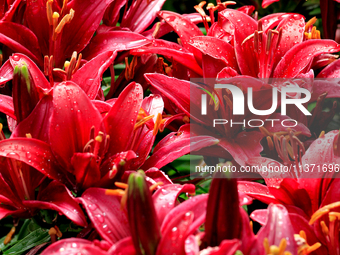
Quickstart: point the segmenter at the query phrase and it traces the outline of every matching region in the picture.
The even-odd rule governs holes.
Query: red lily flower
[[[338,11],[336,2],[340,4],[340,0],[326,0],[324,1],[320,1],[321,16],[323,23],[322,21],[324,36],[325,38],[330,39],[336,40],[338,43],[340,38],[338,38],[337,33],[337,27],[336,25],[339,11]],[[265,8],[275,2],[277,2],[280,0],[264,0],[262,3],[262,7]]]
[[[3,156],[9,155],[13,158],[4,158],[2,164],[1,176],[3,201],[0,207],[1,214],[1,218],[11,215],[15,217],[31,217],[40,209],[53,209],[65,215],[77,224],[82,226],[86,225],[85,218],[79,206],[71,194],[64,185],[55,181],[52,182],[44,181],[45,176],[30,166],[20,161],[20,155],[25,157],[29,162],[37,160],[36,156],[43,152],[48,157],[44,151],[35,150],[36,154],[31,150],[25,151],[25,145],[31,146],[33,142],[27,138],[16,138],[21,144],[20,149],[22,153],[15,153],[12,147],[11,139],[6,140],[4,135],[1,130],[1,141],[4,147]],[[43,107],[52,105],[49,104],[50,96],[46,96],[37,105],[38,97],[37,88],[30,76],[26,65],[17,65],[13,77],[13,86],[14,106],[13,116],[19,123],[19,127],[16,132],[12,133],[12,137],[31,137],[33,133],[35,138],[44,139],[46,135],[41,130],[40,124],[44,124],[43,120],[49,110]],[[36,109],[39,109],[41,115],[36,116],[34,125],[30,124],[26,125],[31,113],[35,107],[37,103]],[[55,178],[59,178],[54,169],[51,173]],[[39,194],[35,197],[35,189],[39,186]],[[43,170],[45,165],[42,161],[40,166]],[[20,146],[16,145],[14,149],[18,150]],[[33,139],[38,143],[41,141]],[[50,157],[45,159],[49,161]]]
[[[40,68],[44,68],[44,62],[43,55],[50,63],[48,68],[52,70],[55,67],[61,68],[64,64],[65,60],[71,57],[74,52],[80,52],[88,45],[102,18],[106,9],[113,0],[103,1],[64,1],[61,6],[58,1],[51,0],[47,1],[38,1],[28,1],[25,12],[25,20],[28,27],[20,24],[3,21],[0,26],[6,27],[0,37],[0,41],[12,50],[26,55],[34,61]],[[122,37],[119,39],[116,34],[109,32],[105,33],[105,39],[101,35],[95,38],[91,50],[92,57],[88,56],[88,60],[101,53],[117,50],[123,50],[137,47],[148,43],[147,39],[136,33],[122,31],[118,34]],[[93,45],[97,45],[102,45],[94,49]],[[129,41],[126,41],[125,37],[129,37]],[[115,43],[108,43],[111,39]]]
[[[13,54],[13,55],[0,70],[6,77],[5,82],[14,78],[11,72],[16,68],[27,68],[26,79],[21,82],[22,86],[28,86],[30,89],[30,95],[23,93],[21,88],[20,91],[17,85],[13,86],[13,99],[3,95],[0,95],[2,99],[0,103],[0,110],[16,121],[20,122],[29,115],[37,103],[39,99],[41,99],[47,94],[51,93],[51,89],[54,84],[52,77],[52,83],[48,81],[38,67],[27,56],[20,54]],[[82,85],[81,87],[90,99],[103,98],[101,87],[101,80],[102,75],[106,69],[112,62],[117,54],[111,52],[107,52],[97,56],[78,69],[78,67],[71,64],[75,64],[76,57],[73,58],[70,65],[74,68],[73,70],[70,66],[64,75],[63,80],[70,80]],[[14,105],[17,109],[17,112],[24,116],[15,116],[14,111]],[[23,124],[22,128],[28,133],[36,132],[31,129],[27,130]],[[38,111],[35,112],[36,117],[40,118],[38,115]],[[59,84],[59,82],[55,82],[55,84]],[[20,109],[19,105],[23,105]],[[43,141],[47,141],[44,137]],[[20,84],[16,82],[13,84]],[[46,132],[45,137],[48,136]],[[38,138],[38,136],[33,137]]]
[[[325,135],[323,133],[320,138],[314,141],[303,156],[300,163],[301,169],[297,168],[296,174],[298,178],[293,175],[289,175],[283,176],[283,174],[264,176],[267,186],[257,183],[241,181],[238,184],[238,190],[265,203],[269,203],[284,204],[287,209],[296,233],[302,230],[300,236],[305,244],[309,243],[305,248],[311,252],[322,245],[317,254],[325,254],[327,249],[329,254],[334,248],[338,246],[328,242],[329,238],[334,238],[338,232],[325,232],[329,225],[322,212],[328,212],[335,207],[338,212],[337,205],[332,204],[340,199],[336,188],[338,185],[338,178],[333,179],[330,177],[336,177],[337,173],[333,167],[339,165],[338,139],[339,135],[339,131],[332,131]],[[271,159],[259,158],[249,159],[249,164],[254,164],[270,166],[278,166],[281,164]],[[251,214],[251,218],[263,224],[268,216],[267,210],[256,210]],[[315,225],[311,227],[308,223]],[[323,217],[320,221],[320,217]]]
[[[297,171],[285,174],[281,173],[265,176],[265,180],[268,186],[265,186],[258,183],[244,182],[239,182],[239,190],[254,198],[256,198],[266,203],[274,202],[289,205],[294,205],[303,210],[308,219],[319,207],[326,192],[328,187],[332,180],[327,178],[332,177],[337,172],[323,171],[318,171],[321,166],[331,164],[339,163],[338,141],[339,131],[332,131],[314,141],[305,153],[301,159],[298,155],[294,156],[300,158],[300,169],[297,165]],[[247,163],[251,165],[266,166],[275,165],[280,167],[280,163],[271,159],[261,157],[250,159]],[[314,166],[317,167],[312,171],[310,168]],[[292,160],[289,164],[295,164]],[[284,153],[288,153],[284,148]],[[284,162],[287,166],[288,161]],[[282,179],[284,176],[289,178]],[[282,154],[282,157],[287,158]],[[298,148],[293,150],[300,150]],[[296,174],[298,178],[295,179]]]
[[[186,237],[195,232],[198,227],[203,223],[205,214],[200,208],[206,205],[207,198],[206,194],[194,197],[178,205],[177,198],[180,193],[185,192],[193,193],[196,188],[192,185],[179,185],[171,184],[160,186],[156,192],[151,196],[144,174],[140,172],[130,175],[126,193],[127,197],[127,211],[119,209],[120,203],[117,196],[108,195],[105,193],[120,193],[117,191],[112,191],[96,188],[91,188],[86,191],[80,199],[100,236],[109,244],[107,246],[109,254],[138,254],[141,248],[145,254],[166,254],[170,252],[176,252],[176,254],[185,254],[184,248]],[[56,244],[51,246],[44,251],[46,253],[56,251],[55,247],[69,249],[68,240],[61,240]],[[135,214],[131,218],[131,206],[139,208],[140,214]],[[150,238],[157,233],[160,238],[151,244]],[[154,232],[150,231],[149,225],[157,226],[158,231]],[[156,247],[157,251],[151,252],[146,247]],[[73,239],[74,244],[82,243],[81,239]],[[87,248],[80,245],[78,250],[87,250]],[[140,196],[144,199],[136,199],[136,196]],[[138,246],[134,245],[135,242],[141,243]],[[151,216],[150,212],[155,212]]]
[[[190,151],[190,143],[192,151],[194,151],[205,147],[196,148],[197,145],[195,141],[200,136],[215,137],[216,141],[215,144],[205,144],[211,146],[216,144],[229,153],[231,153],[226,156],[224,152],[223,158],[235,159],[238,164],[244,165],[248,158],[260,154],[262,147],[259,141],[264,137],[261,133],[256,131],[246,132],[239,132],[240,126],[235,126],[232,128],[222,128],[218,130],[220,135],[212,133],[203,127],[201,127],[196,124],[191,124],[191,140],[188,139],[187,143],[187,147]],[[200,107],[199,96],[194,95],[193,89],[197,89],[197,95],[201,91],[197,88],[207,88],[186,81],[168,77],[160,74],[144,74],[149,83],[164,95],[181,111],[199,123],[212,123],[212,121],[207,121],[207,116],[200,116]],[[223,106],[219,107],[217,112],[211,106],[211,111],[221,116],[220,118],[227,118],[226,114],[223,109]],[[146,164],[154,159],[153,157],[157,158],[154,153],[147,161]],[[263,104],[263,100],[254,103],[256,104]],[[256,84],[261,88],[263,84],[260,82]],[[217,118],[215,115],[210,118]],[[255,142],[250,144],[250,140]],[[199,136],[196,139],[195,136]]]
[[[11,214],[13,217],[26,218],[32,217],[39,209],[49,209],[54,210],[64,215],[77,224],[81,226],[85,226],[86,222],[84,214],[72,195],[64,185],[56,181],[49,182],[44,180],[44,176],[29,166],[20,162],[20,155],[12,151],[11,139],[5,139],[3,132],[1,131],[0,137],[1,141],[4,146],[4,154],[11,155],[11,158],[4,158],[1,164],[0,183],[1,181],[1,194],[0,217],[1,219]],[[25,145],[30,145],[31,140],[24,138],[18,138],[21,142],[22,149],[24,150]],[[37,156],[31,151],[27,151],[25,154],[28,159],[33,159]],[[39,186],[39,194],[35,197],[35,189]],[[44,163],[40,165],[44,168]]]
[[[29,160],[23,155],[20,160],[35,168],[44,174],[58,180],[62,179],[73,188],[86,188],[92,186],[111,186],[114,182],[113,178],[120,179],[125,170],[136,170],[143,164],[152,148],[159,125],[159,117],[162,113],[163,109],[162,99],[158,96],[151,96],[142,101],[142,90],[139,84],[132,83],[124,90],[112,106],[104,103],[98,104],[93,104],[81,88],[71,81],[67,81],[53,86],[53,98],[49,96],[44,97],[28,117],[15,130],[15,135],[30,133],[33,138],[44,139],[44,142],[38,142],[33,139],[25,150],[37,151],[41,157]],[[176,141],[167,140],[166,145],[168,149],[161,154],[168,157],[168,161],[156,165],[161,167],[170,161],[187,153],[187,150],[178,150],[175,154],[171,148],[181,148],[180,141],[184,139],[188,140],[187,131],[177,134]],[[216,143],[216,138],[197,137],[202,141],[203,146]],[[108,112],[103,119],[95,105],[106,108]],[[22,140],[12,137],[11,142],[20,144]],[[20,155],[26,153],[14,147],[14,152]],[[48,153],[48,159],[39,153]],[[1,155],[12,157],[4,153]]]
[[[167,12],[160,12],[159,16],[165,20],[176,32],[179,36],[184,49],[181,50],[172,46],[173,51],[161,49],[157,52],[157,45],[164,42],[154,40],[154,44],[131,51],[132,54],[138,54],[150,52],[156,52],[179,62],[198,74],[202,74],[194,65],[190,64],[190,56],[184,58],[185,52],[192,52],[200,64],[202,57],[202,53],[212,57],[215,61],[219,63],[216,74],[221,71],[223,67],[229,67],[239,74],[262,78],[291,78],[308,73],[314,57],[324,53],[338,52],[340,48],[336,42],[325,40],[310,40],[304,41],[305,25],[303,16],[296,14],[284,14],[271,15],[264,17],[258,21],[255,20],[243,12],[230,9],[225,9],[219,13],[219,24],[223,24],[222,30],[225,35],[229,35],[228,43],[231,39],[231,45],[220,39],[209,36],[203,36],[198,28],[189,20],[175,13]],[[235,59],[231,56],[236,56],[237,63],[235,66]],[[244,27],[240,27],[244,24],[250,24]],[[199,49],[194,51],[193,47]],[[213,25],[210,29],[215,29]],[[204,73],[204,64],[202,67]],[[186,26],[182,25],[184,22]]]

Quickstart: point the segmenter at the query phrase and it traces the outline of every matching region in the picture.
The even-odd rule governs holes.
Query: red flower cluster
[[[253,5],[230,9],[231,2],[208,4],[206,15],[203,2],[194,7],[199,13],[182,15],[168,11],[160,11],[166,0],[63,0],[7,0],[0,4],[1,84],[0,110],[6,117],[9,130],[4,132],[1,123],[0,144],[0,220],[10,215],[15,219],[38,217],[41,210],[54,210],[82,228],[77,237],[56,240],[61,234],[54,220],[49,233],[52,243],[42,254],[146,254],[150,255],[173,254],[278,254],[340,254],[339,226],[340,222],[340,194],[338,190],[340,165],[340,142],[338,130],[324,131],[337,112],[336,100],[327,112],[321,111],[329,98],[339,98],[340,60],[336,60],[340,45],[332,40],[322,38],[315,26],[316,18],[306,22],[303,15],[292,13],[275,13],[260,18]],[[188,153],[203,155],[201,165],[233,166],[238,170],[245,166],[258,168],[257,179],[263,179],[262,184],[237,173],[215,173],[208,194],[194,195],[201,178],[182,176],[178,185],[163,171],[165,166]],[[253,103],[256,109],[273,109],[273,113],[261,117],[283,121],[292,118],[298,119],[297,125],[291,128],[267,123],[259,127],[219,126],[212,133],[210,124],[213,120],[235,117],[235,121],[260,117],[248,111],[242,116],[233,116],[234,99],[230,90],[213,87],[215,83],[233,84],[242,92],[252,91]],[[311,93],[310,105],[315,105],[311,116],[303,116],[296,108],[288,107],[286,116],[279,113],[279,106],[272,103],[272,90],[280,92],[286,87],[303,88]],[[208,115],[202,116],[200,96],[196,91],[209,93]],[[249,217],[244,208],[252,204],[256,199],[269,207],[252,211]],[[264,170],[272,166],[296,170],[269,174]],[[115,65],[125,61],[125,69],[117,76]],[[262,225],[256,235],[250,218]],[[177,39],[177,43],[164,39],[171,32]],[[104,92],[102,85],[103,76],[111,86]],[[287,85],[282,79],[295,79],[294,85]],[[16,228],[7,235],[5,245],[9,242]],[[276,1],[262,1],[265,7]],[[288,97],[300,99],[301,95],[297,93]],[[165,130],[169,131],[165,137],[158,136]],[[202,83],[193,79],[202,77]]]

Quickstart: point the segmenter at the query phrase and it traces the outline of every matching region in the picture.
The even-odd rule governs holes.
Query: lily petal
[[[294,232],[288,213],[286,209],[283,205],[277,205],[271,204],[268,209],[269,213],[269,217],[268,218],[265,226],[261,228],[257,236],[259,244],[263,244],[264,238],[267,238],[269,242],[269,245],[275,245],[279,247],[281,241],[284,237],[287,242],[287,246],[285,250],[290,252],[294,255],[297,255],[297,245],[294,238]]]
[[[127,12],[125,16],[124,16],[120,25],[122,27],[127,27],[132,31],[139,33],[143,32],[154,20],[155,19],[157,14],[161,9],[163,5],[165,2],[165,0],[157,0],[149,2],[148,0],[146,0],[142,1],[134,2]]]
[[[112,31],[108,32],[99,34],[93,38],[89,44],[83,52],[85,59],[91,59],[100,54],[104,52],[111,51],[120,51],[134,49],[146,45],[151,42],[143,36],[137,33],[125,31]]]
[[[106,252],[98,247],[94,245],[94,243],[85,239],[79,238],[66,238],[68,239],[63,239],[56,242],[51,245],[42,252],[41,255],[59,255],[80,254],[85,254],[107,255],[110,254]]]
[[[91,100],[95,99],[98,93],[99,89],[101,89],[101,84],[102,76],[105,71],[114,60],[116,56],[116,52],[103,52],[95,57],[85,64],[78,70],[76,72],[73,76],[71,80],[80,86],[88,96]]]
[[[49,142],[49,136],[50,118],[53,109],[52,96],[48,95],[40,100],[30,115],[17,125],[11,136],[12,137],[26,137],[26,134],[31,134],[32,138],[35,138],[43,141],[47,143]]]
[[[154,149],[152,157],[149,157],[141,168],[148,169],[152,167],[161,168],[165,165],[171,162],[179,157],[184,155],[190,152],[198,150],[202,148],[214,145],[220,141],[218,139],[210,136],[195,136],[190,134],[190,124],[183,125],[177,132],[171,133],[159,142]]]
[[[110,137],[110,144],[108,150],[107,157],[114,155],[120,152],[129,150],[128,146],[130,145],[131,140],[132,136],[138,113],[140,109],[143,98],[143,90],[141,85],[132,82],[125,88],[116,101],[106,116],[103,121],[106,127],[107,132]]]
[[[330,64],[326,67],[318,74],[317,78],[340,78],[340,59],[338,59]]]
[[[172,184],[168,184],[170,185],[165,185],[163,186],[154,193],[152,197],[155,205],[156,212],[158,216],[159,222],[161,224],[168,213],[176,206],[176,202],[178,197],[181,193],[191,193],[189,194],[195,193],[195,186],[191,184],[182,185]]]
[[[129,52],[133,55],[142,55],[148,53],[154,53],[159,54],[164,56],[170,60],[174,60],[180,63],[193,71],[198,74],[203,75],[201,67],[197,63],[193,54],[179,45],[174,43],[159,39],[154,39],[151,45],[132,50]]]
[[[255,182],[242,181],[238,181],[238,191],[247,194],[247,195],[267,204],[274,203],[278,203],[278,202],[274,196],[270,194],[268,187],[259,183]]]
[[[181,212],[175,216],[163,231],[162,233],[162,237],[159,244],[158,243],[157,251],[156,255],[168,254],[171,253],[180,254],[184,254],[185,240],[188,236],[188,228],[193,220],[194,216],[192,212]]]
[[[62,178],[60,171],[59,173],[58,163],[55,158],[51,150],[50,146],[46,143],[42,141],[36,139],[26,138],[13,138],[0,141],[0,156],[10,158],[21,161],[31,166],[47,176],[54,179],[59,180]]]
[[[173,208],[170,212],[168,212],[163,221],[161,228],[161,232],[162,232],[167,228],[171,221],[171,219],[182,212],[193,212],[194,218],[192,223],[190,226],[187,234],[190,235],[190,234],[194,234],[195,232],[199,227],[199,226],[203,224],[205,220],[206,212],[205,207],[206,209],[208,199],[208,195],[206,194],[202,194],[204,195],[200,195],[192,197]]]
[[[224,41],[214,37],[206,36],[198,36],[193,38],[192,38],[189,44],[198,49],[202,52],[200,56],[194,56],[199,58],[197,59],[202,59],[202,53],[210,56],[214,58],[223,60],[228,66],[229,67],[235,69],[233,70],[238,70],[238,67],[235,54],[234,47],[228,43]],[[216,77],[211,77],[214,78]]]
[[[129,223],[127,219],[126,213],[120,209],[120,200],[118,197],[105,194],[106,190],[98,188],[88,188],[83,194],[81,198],[79,198],[80,201],[85,208],[87,213],[95,227],[98,232],[104,240],[108,241],[111,245],[124,238],[130,236]]]
[[[0,21],[0,42],[7,46],[15,52],[19,52],[24,54],[28,56],[32,59],[38,64],[42,64],[42,60],[40,50],[37,46],[38,42],[37,38],[31,30],[24,26],[16,23],[3,21]]]
[[[239,133],[235,139],[231,141],[230,141],[226,139],[221,140],[218,145],[220,146],[229,152],[233,157],[236,162],[242,166],[244,166],[248,159],[252,157],[255,157],[260,156],[260,152],[264,149],[260,143],[261,139],[262,141],[263,136],[262,134],[256,131],[252,131],[250,132],[243,132]],[[253,142],[249,143],[250,139]]]
[[[158,13],[158,16],[165,20],[165,22],[169,24],[179,36],[181,40],[181,42],[184,48],[189,49],[190,49],[190,39],[195,36],[201,36],[203,35],[200,29],[193,23],[188,19],[176,13],[168,11],[162,11]]]
[[[255,55],[253,43],[253,39],[249,40],[242,45],[243,41],[250,35],[254,33],[257,28],[257,22],[252,18],[244,13],[231,9],[227,9],[221,12],[221,13],[226,19],[232,23],[234,27],[240,27],[239,29],[235,29],[234,42],[235,51],[240,70],[243,75],[249,75],[253,77],[258,77],[258,68],[257,59]]]
[[[12,97],[0,94],[0,111],[5,114],[9,116],[14,119],[16,119],[14,112],[13,98]]]
[[[76,224],[80,226],[86,226],[87,224],[84,214],[79,205],[68,189],[64,185],[57,181],[52,181],[46,188],[40,191],[38,195],[37,200],[33,200],[23,201],[25,206],[34,207],[41,209],[50,209],[55,210],[64,215],[71,220]]]
[[[49,132],[50,134],[50,144],[57,158],[69,169],[71,168],[70,163],[73,154],[77,152],[83,152],[84,147],[90,138],[91,128],[95,128],[94,134],[97,135],[100,127],[102,118],[99,112],[93,105],[83,90],[76,84],[70,81],[66,81],[59,84],[54,87],[53,98],[53,112],[51,118],[51,124]]]
[[[12,80],[13,76],[13,72],[14,70],[9,60],[8,60],[1,66],[0,71],[0,86],[1,86],[7,82],[11,80]]]
[[[331,40],[326,40],[316,39],[314,40],[308,40],[298,44],[293,47],[285,54],[276,67],[273,74],[273,78],[293,78],[297,76],[312,60],[316,56],[325,53],[332,53],[340,51],[340,46],[336,42]]]

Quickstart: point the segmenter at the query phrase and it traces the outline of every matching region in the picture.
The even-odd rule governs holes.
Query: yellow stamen
[[[265,249],[266,254],[270,254],[270,249],[269,242],[267,238],[264,238],[263,244]]]
[[[5,239],[3,243],[6,245],[11,241],[14,234],[16,230],[17,229],[13,226],[8,234],[7,234]]]
[[[307,240],[307,239],[305,231],[301,230],[299,233],[299,234],[303,239]]]
[[[270,136],[268,136],[266,137],[268,146],[270,150],[274,150],[275,149],[274,144]]]
[[[154,126],[153,133],[154,136],[157,135],[158,130],[161,123],[162,118],[162,114],[160,113],[158,113],[156,121]]]
[[[48,0],[46,3],[47,18],[48,20],[49,25],[53,25],[53,9],[52,11],[53,0]]]
[[[183,122],[185,123],[189,123],[190,121],[190,119],[186,114],[183,118]]]
[[[65,15],[62,19],[58,25],[55,29],[55,34],[59,34],[62,30],[64,26],[72,20],[74,16],[74,11],[75,10],[71,9],[69,14]]]
[[[259,127],[260,132],[265,136],[272,136],[272,134],[264,127]]]
[[[135,124],[134,129],[135,130],[142,126],[143,125],[150,120],[153,119],[154,115],[150,115],[150,116],[145,117],[139,121],[139,122]]]
[[[137,118],[137,122],[138,122],[144,118],[145,117],[147,117],[147,115],[145,111],[143,110],[145,109],[140,108]]]
[[[324,137],[325,133],[325,131],[322,131],[319,136],[319,138],[320,138]]]
[[[283,254],[287,246],[287,242],[285,238],[283,238],[280,242],[279,246],[279,250],[278,254]]]
[[[306,254],[312,253],[312,252],[316,250],[320,247],[321,247],[321,243],[318,242],[316,243],[311,246],[309,246],[306,252]]]
[[[317,19],[318,18],[314,17],[312,18],[306,23],[305,28],[306,33],[310,27],[314,25],[317,20]]]
[[[150,192],[152,192],[159,186],[163,185],[163,182],[158,182],[154,184],[149,187]]]
[[[304,33],[305,37],[307,40],[312,39],[321,39],[321,35],[319,29],[318,31],[314,25],[311,30],[311,32],[306,32]]]
[[[56,234],[60,239],[62,237],[62,233],[58,227],[59,226],[54,226],[54,228],[55,228],[57,232]]]
[[[255,33],[252,34],[245,38],[241,44],[241,46],[246,42],[255,36]],[[258,31],[257,34],[261,34],[264,32],[262,31]]]
[[[161,22],[157,22],[156,25],[155,29],[152,34],[152,37],[155,38],[156,38],[159,32],[161,24]]]
[[[70,66],[70,62],[69,61],[65,61],[64,66],[65,70]]]
[[[312,216],[309,222],[310,225],[314,224],[313,223],[324,215],[329,213],[330,210],[335,208],[340,207],[340,201],[333,203],[325,206],[316,211]]]
[[[321,221],[320,223],[322,231],[325,236],[328,236],[329,234],[329,230],[324,221]]]
[[[78,57],[78,59],[75,67],[73,71],[71,72],[74,73],[79,69],[81,62],[82,57],[82,53],[80,53]]]
[[[107,189],[105,192],[106,195],[120,196],[122,197],[125,193],[125,191],[120,189]]]
[[[1,124],[0,122],[0,132],[2,132],[3,126],[2,122]]]
[[[120,188],[124,189],[128,188],[128,184],[120,182],[115,182],[115,186],[119,187]]]
[[[128,197],[128,193],[127,190],[126,190],[123,195],[121,199],[121,208],[119,209],[123,210],[124,209],[127,202]]]
[[[44,74],[47,76],[49,73],[49,58],[46,54],[44,57]]]
[[[253,221],[251,221],[249,222],[250,226],[251,232],[253,232]]]
[[[199,5],[194,6],[195,10],[202,16],[206,16],[206,14],[203,9],[203,7],[206,3],[206,1],[203,1],[198,4]]]
[[[29,133],[27,133],[26,136],[28,138],[32,138],[32,135]]]
[[[338,212],[330,212],[329,215],[332,216],[336,217],[339,221],[340,218],[340,213]]]
[[[134,56],[130,64],[128,62],[128,57],[125,58],[125,66],[126,64],[125,73],[125,79],[128,81],[133,79],[136,66],[137,66],[137,57]]]
[[[53,31],[52,40],[55,41],[56,39],[57,34],[55,32],[56,28],[58,25],[58,21],[60,16],[59,13],[55,12],[54,12],[52,17],[53,19]]]
[[[95,139],[96,141],[101,143],[103,141],[103,137],[104,133],[100,131],[98,132],[98,136],[95,137]]]
[[[62,16],[63,16],[66,10],[68,2],[68,0],[64,0],[63,3],[62,9],[60,13],[61,15]]]

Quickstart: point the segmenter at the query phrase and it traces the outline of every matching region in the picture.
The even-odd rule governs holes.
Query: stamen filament
[[[128,184],[120,182],[115,182],[115,186],[117,186],[119,188],[124,189],[128,188]]]
[[[74,11],[75,10],[71,9],[69,14],[65,15],[62,19],[58,25],[55,29],[54,31],[56,35],[60,33],[65,25],[71,21],[73,19],[74,15]]]
[[[164,184],[162,183],[164,182],[158,182],[154,184],[149,187],[150,192],[152,192],[158,187]]]
[[[137,123],[135,124],[134,129],[135,130],[142,126],[143,125],[150,120],[153,119],[154,115],[149,115],[151,116],[148,116],[142,119]]]
[[[153,133],[154,136],[157,135],[158,130],[161,124],[162,118],[162,114],[160,113],[158,113],[156,121],[154,126]]]
[[[48,0],[46,3],[47,18],[48,20],[49,25],[53,25],[53,9],[52,11],[53,0]]]

